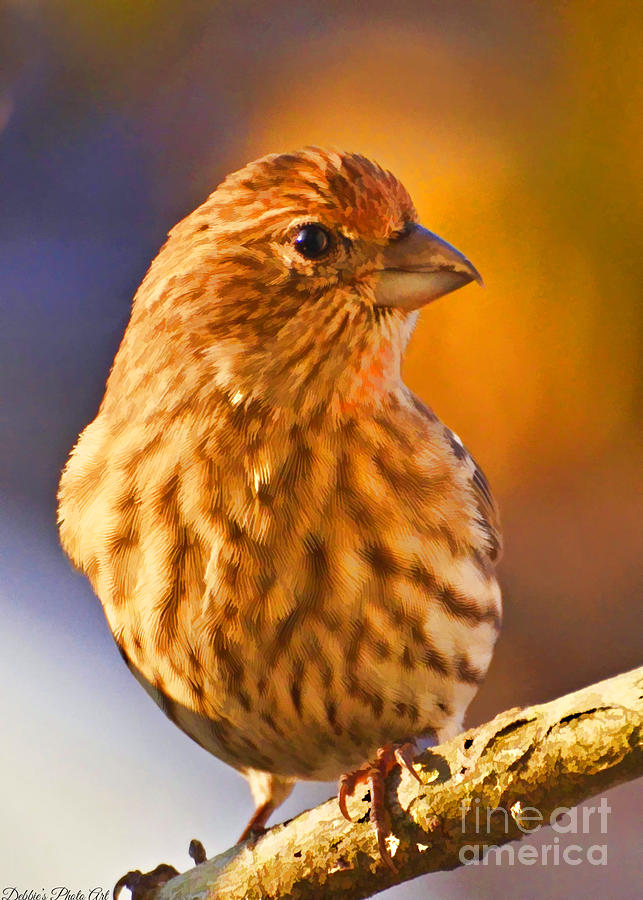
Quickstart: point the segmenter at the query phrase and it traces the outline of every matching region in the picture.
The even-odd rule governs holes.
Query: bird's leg
[[[385,800],[385,778],[392,770],[397,765],[411,773],[415,779],[422,783],[421,779],[413,767],[413,761],[417,751],[416,745],[410,741],[400,744],[391,744],[379,749],[374,762],[367,763],[351,773],[344,774],[340,779],[339,786],[338,801],[341,812],[348,821],[352,821],[347,808],[347,798],[353,795],[360,784],[367,786],[370,793],[370,807],[369,820],[375,829],[379,850],[383,860],[393,871],[397,871],[386,844],[386,838],[390,833],[390,822]]]
[[[239,838],[239,842],[250,839],[254,840],[265,832],[267,820],[275,809],[288,797],[294,787],[294,779],[250,768],[246,768],[242,773],[248,781],[256,807],[253,814]]]
[[[265,825],[268,819],[274,810],[276,805],[270,801],[265,801],[256,808],[238,840],[238,844],[249,839],[255,839],[265,833],[266,829]]]

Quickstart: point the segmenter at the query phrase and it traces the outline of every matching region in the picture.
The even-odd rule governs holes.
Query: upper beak
[[[385,248],[381,257],[381,267],[376,273],[375,296],[376,305],[403,309],[409,311],[416,309],[475,280],[482,286],[482,278],[471,262],[450,244],[418,224],[413,224],[402,236],[394,239]]]

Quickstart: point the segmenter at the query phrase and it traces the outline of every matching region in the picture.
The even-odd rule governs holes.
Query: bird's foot
[[[338,802],[341,812],[348,821],[353,821],[347,809],[347,798],[355,793],[359,785],[367,786],[370,793],[370,808],[369,819],[375,830],[379,849],[383,861],[395,872],[397,871],[385,840],[391,832],[389,815],[386,806],[384,780],[396,765],[407,770],[417,781],[423,782],[413,767],[413,761],[418,749],[414,743],[407,742],[402,744],[391,744],[379,749],[374,762],[366,763],[358,769],[341,777],[339,784]]]
[[[117,900],[123,888],[127,888],[131,892],[132,900],[152,900],[160,887],[173,878],[181,874],[171,865],[163,863],[149,872],[143,873],[139,870],[131,870],[120,878],[113,889],[113,900]],[[206,861],[206,854],[202,843],[197,839],[191,839],[188,852],[190,857],[194,860],[195,866]]]

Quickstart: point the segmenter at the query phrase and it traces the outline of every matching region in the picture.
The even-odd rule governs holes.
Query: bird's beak
[[[385,248],[381,257],[380,267],[376,273],[375,294],[376,305],[412,311],[475,280],[482,286],[482,278],[471,262],[450,244],[418,224],[413,224],[403,235],[392,240]]]

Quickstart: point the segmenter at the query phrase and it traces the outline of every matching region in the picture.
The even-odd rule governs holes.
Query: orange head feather
[[[110,386],[117,382],[122,414],[130,415],[121,400],[124,394],[148,407],[195,402],[207,404],[209,395],[226,395],[234,404],[257,399],[275,408],[301,412],[324,403],[339,411],[378,400],[380,393],[400,386],[401,357],[416,319],[416,312],[378,307],[375,301],[375,280],[384,248],[416,221],[416,212],[407,191],[393,175],[360,155],[309,148],[300,152],[266,156],[227,177],[200,207],[175,226],[135,296],[131,320],[115,363],[104,405],[110,406]]]

